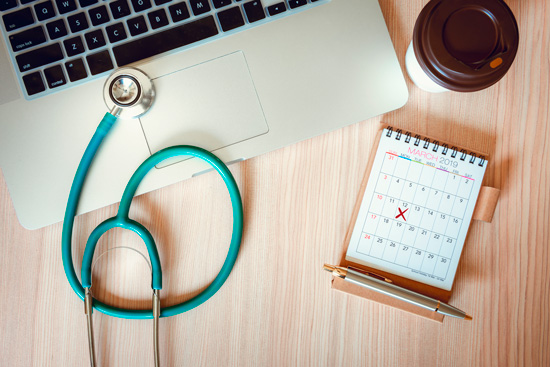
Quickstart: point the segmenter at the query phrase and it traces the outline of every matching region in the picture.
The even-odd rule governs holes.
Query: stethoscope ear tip
[[[113,116],[125,119],[139,118],[149,111],[154,101],[155,93],[151,79],[142,71],[138,69],[129,67],[124,67],[116,70],[109,77],[104,85],[104,100],[108,109]]]

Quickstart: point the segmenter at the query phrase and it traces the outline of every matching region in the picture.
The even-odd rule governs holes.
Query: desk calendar
[[[485,158],[427,139],[387,128],[382,133],[346,255],[347,260],[446,290],[451,289],[458,264],[487,164]]]

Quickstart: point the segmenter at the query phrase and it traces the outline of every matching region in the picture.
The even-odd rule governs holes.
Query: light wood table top
[[[232,275],[218,293],[206,303],[188,313],[160,321],[161,359],[162,366],[264,366],[407,365],[500,366],[507,365],[550,366],[550,82],[550,4],[544,0],[507,0],[520,25],[520,45],[516,61],[504,79],[488,90],[467,94],[454,93],[430,94],[417,89],[406,76],[410,94],[409,102],[399,110],[239,163],[232,167],[244,199],[245,231],[241,251]],[[475,316],[472,322],[449,319],[440,324],[379,304],[331,290],[329,274],[321,270],[323,263],[337,263],[343,250],[343,241],[380,121],[490,153],[485,183],[502,190],[493,223],[472,223],[457,274],[451,303]],[[60,247],[61,223],[34,232],[23,229],[18,222],[4,180],[0,177],[0,366],[79,366],[89,364],[84,305],[71,290],[63,271]],[[195,295],[213,280],[225,258],[232,222],[230,204],[221,180],[213,172],[139,197],[132,208],[132,216],[145,223],[158,240],[164,274],[163,305],[172,305]],[[94,296],[113,305],[137,308],[150,307],[150,275],[145,261],[137,252],[120,247],[103,255],[94,270]],[[94,313],[99,366],[152,366],[152,322],[117,319]],[[380,1],[404,74],[404,59],[416,17],[426,1]],[[98,223],[116,212],[117,204],[79,217],[75,226],[75,261],[80,264],[85,238]],[[122,245],[144,251],[137,236],[116,230],[102,238],[96,254]]]

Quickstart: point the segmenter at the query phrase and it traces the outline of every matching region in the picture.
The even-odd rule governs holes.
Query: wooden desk
[[[520,47],[514,66],[502,81],[487,90],[469,94],[427,94],[409,83],[410,101],[399,110],[232,166],[244,198],[246,226],[242,249],[233,273],[218,294],[201,307],[179,316],[161,320],[162,366],[213,366],[364,365],[550,366],[550,132],[549,101],[550,6],[546,0],[507,0],[520,23]],[[450,140],[492,154],[485,182],[502,190],[493,224],[475,222],[471,227],[456,281],[451,303],[475,315],[472,323],[448,319],[442,325],[381,305],[330,290],[330,275],[320,269],[325,261],[336,264],[374,137],[380,121]],[[61,223],[36,231],[25,231],[18,222],[4,182],[0,177],[0,364],[6,366],[81,366],[89,363],[83,303],[73,294],[64,275],[60,255]],[[207,174],[138,198],[132,209],[133,216],[145,223],[158,240],[165,276],[162,304],[178,303],[203,289],[217,273],[226,255],[232,220],[229,201],[216,174]],[[120,248],[104,255],[94,269],[96,296],[109,303],[127,307],[149,308],[151,291],[147,265],[137,252]],[[96,342],[100,366],[152,366],[152,322],[114,319],[95,312]],[[400,61],[403,66],[415,19],[426,1],[380,1]],[[86,236],[97,223],[116,212],[117,204],[77,218],[75,258],[80,263]],[[116,230],[102,240],[96,254],[120,244],[144,250],[136,236]]]

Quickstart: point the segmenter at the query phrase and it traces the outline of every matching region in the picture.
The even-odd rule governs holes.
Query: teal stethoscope
[[[229,275],[235,263],[239,251],[243,228],[243,213],[242,202],[238,187],[232,175],[225,164],[213,154],[198,147],[185,145],[169,147],[152,155],[140,165],[130,179],[124,191],[117,215],[104,221],[93,230],[87,241],[82,261],[81,284],[76,275],[72,260],[72,245],[71,241],[75,216],[81,191],[90,166],[103,140],[118,118],[137,118],[146,113],[153,103],[155,92],[151,81],[142,71],[130,68],[116,70],[105,83],[104,98],[110,112],[105,114],[84,153],[76,172],[71,188],[65,214],[62,235],[62,257],[64,269],[69,282],[76,294],[84,301],[87,318],[90,355],[90,364],[95,367],[95,357],[92,315],[93,308],[107,315],[130,319],[154,319],[154,352],[155,366],[159,365],[158,325],[159,317],[169,317],[185,312],[198,306],[214,295],[221,287]],[[129,211],[133,197],[140,183],[147,173],[160,162],[175,156],[189,156],[198,158],[208,163],[220,174],[228,189],[231,201],[233,214],[233,229],[228,254],[219,273],[211,284],[198,295],[182,303],[161,309],[160,304],[160,291],[162,287],[162,271],[158,252],[153,237],[143,225],[129,218]],[[146,245],[151,264],[152,272],[153,305],[151,310],[130,310],[113,307],[93,298],[90,290],[92,283],[92,261],[95,248],[100,237],[107,231],[117,227],[130,230],[139,235]]]

